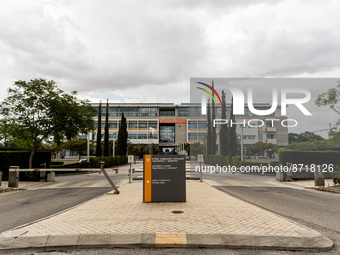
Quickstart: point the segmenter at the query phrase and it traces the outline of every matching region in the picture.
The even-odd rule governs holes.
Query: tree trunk
[[[33,163],[33,159],[35,154],[37,150],[37,148],[33,148],[30,155],[29,162],[29,169],[30,169],[34,168],[32,167]]]

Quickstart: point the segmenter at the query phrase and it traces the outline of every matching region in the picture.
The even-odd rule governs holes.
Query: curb
[[[339,188],[328,186],[330,187],[320,186],[316,186],[318,187],[313,187],[313,189],[321,191],[324,191],[334,193],[340,194],[340,190]]]
[[[329,239],[321,235],[310,237],[296,237],[241,235],[209,234],[171,233],[133,233],[129,234],[113,233],[105,234],[86,234],[64,235],[36,236],[4,236],[0,237],[0,250],[5,251],[11,251],[29,248],[47,251],[67,249],[106,248],[118,247],[123,248],[172,248],[176,247],[185,248],[232,248],[276,250],[315,251],[326,251],[331,250],[334,246],[333,242]]]

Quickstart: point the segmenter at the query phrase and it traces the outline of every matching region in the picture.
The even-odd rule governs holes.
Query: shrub
[[[280,150],[279,153],[279,160],[280,164],[286,164],[287,162],[295,164],[320,164],[318,165],[327,164],[340,165],[340,151],[333,151],[329,150],[323,151],[317,151],[297,150]]]
[[[3,180],[7,180],[8,176],[9,166],[18,166],[21,168],[28,168],[29,163],[30,151],[0,151],[0,170],[3,174]],[[49,168],[51,161],[51,152],[39,151],[35,153],[33,161],[33,168],[41,168],[41,164],[46,163],[46,167]],[[40,180],[40,172],[20,172],[19,180]]]

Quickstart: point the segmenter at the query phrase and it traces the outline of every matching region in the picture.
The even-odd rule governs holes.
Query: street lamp
[[[87,162],[89,162],[90,152],[90,146],[91,142],[90,141],[92,134],[93,133],[88,133],[87,136]]]

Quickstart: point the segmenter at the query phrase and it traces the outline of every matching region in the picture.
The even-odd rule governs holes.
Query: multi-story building
[[[117,135],[122,114],[127,118],[127,124],[128,138],[131,143],[136,144],[158,144],[162,152],[179,152],[184,143],[204,143],[207,131],[207,116],[201,114],[201,108],[199,104],[195,104],[183,103],[179,105],[168,103],[109,103],[109,127],[110,139],[117,139]],[[245,153],[248,151],[246,147],[259,141],[273,144],[280,148],[284,147],[288,145],[288,128],[281,125],[281,121],[287,119],[286,116],[280,115],[280,107],[270,116],[254,116],[245,105],[245,114],[241,116],[235,116],[238,124],[236,130],[243,142]],[[102,103],[102,135],[104,132],[106,108]],[[271,106],[267,104],[258,104],[254,106],[258,109],[267,109]],[[221,107],[216,107],[216,119],[221,118]],[[219,152],[219,124],[217,128],[217,148]],[[230,109],[230,105],[227,105],[227,119],[229,119]],[[92,136],[92,140],[96,138],[96,130]],[[93,104],[98,110],[99,104]],[[98,117],[94,117],[96,121]]]

